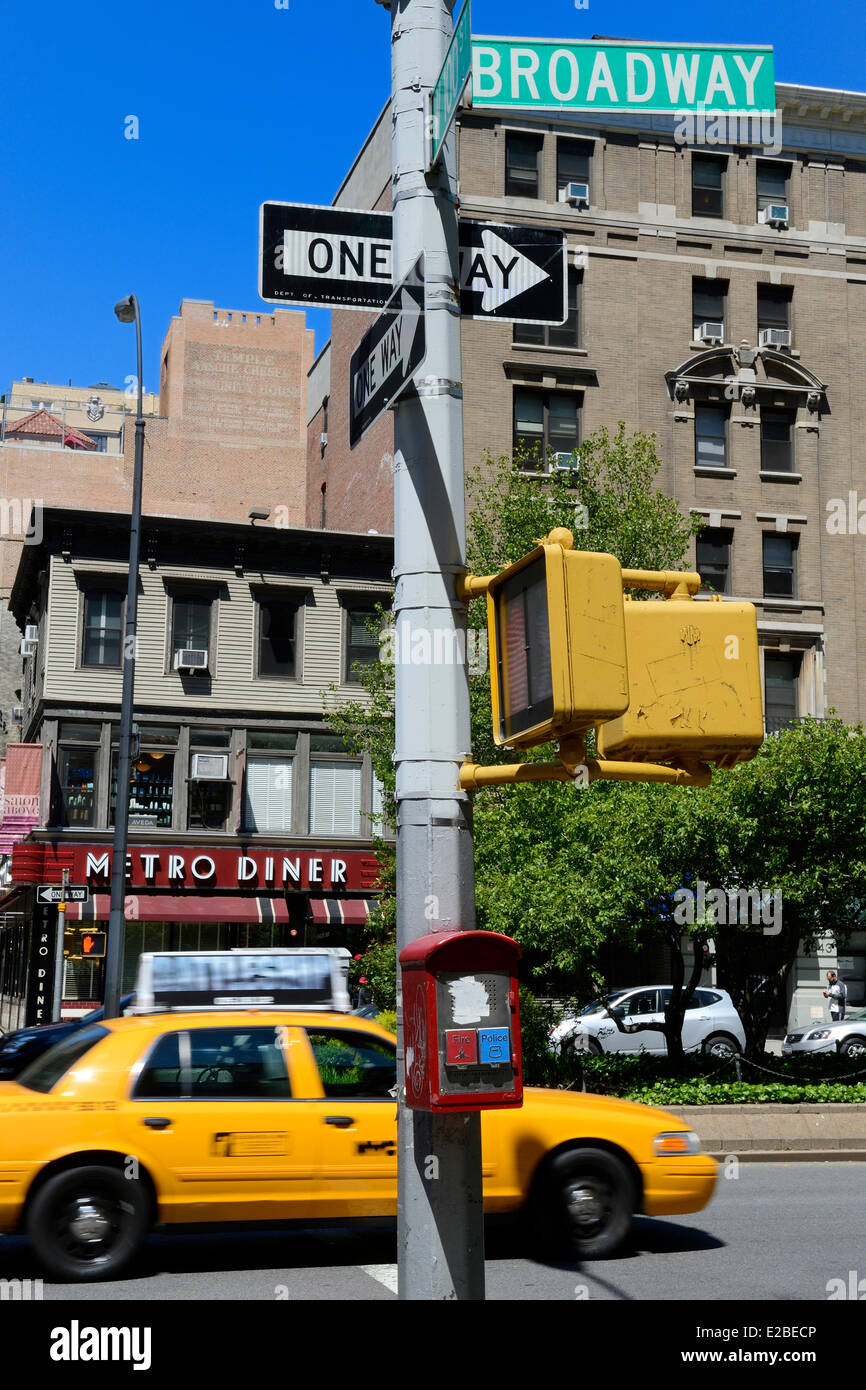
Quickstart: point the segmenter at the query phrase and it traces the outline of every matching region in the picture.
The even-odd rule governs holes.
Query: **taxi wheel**
[[[103,1279],[114,1276],[133,1258],[149,1226],[150,1205],[141,1183],[126,1179],[118,1170],[101,1166],[86,1166],[64,1171],[47,1180],[35,1195],[27,1213],[26,1230],[38,1259],[50,1275],[67,1282]]]
[[[536,1211],[536,1232],[548,1253],[568,1259],[591,1259],[610,1255],[620,1246],[629,1232],[635,1201],[633,1181],[623,1162],[605,1150],[587,1148],[563,1154],[555,1160],[547,1172]]]

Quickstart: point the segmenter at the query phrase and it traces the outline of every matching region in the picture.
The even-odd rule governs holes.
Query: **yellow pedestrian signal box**
[[[566,529],[556,529],[533,551],[486,582],[494,738],[498,745],[526,748],[571,734],[581,734],[597,723],[625,713],[629,695],[621,565],[613,555],[572,550],[573,538]]]
[[[601,759],[680,764],[713,763],[722,769],[754,757],[764,738],[756,611],[752,604],[711,599],[704,601],[679,596],[661,601],[624,601],[631,699],[626,713],[597,729],[598,754]]]

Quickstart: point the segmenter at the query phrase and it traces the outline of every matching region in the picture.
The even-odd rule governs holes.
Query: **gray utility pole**
[[[395,426],[395,621],[398,631],[427,632],[428,664],[412,663],[417,647],[401,640],[396,667],[397,949],[434,930],[472,929],[475,925],[471,802],[458,788],[458,770],[471,745],[466,644],[466,611],[455,595],[455,576],[465,563],[465,525],[456,163],[456,134],[452,129],[436,171],[426,176],[426,100],[440,72],[453,29],[448,0],[391,0],[392,67],[394,283],[406,274],[421,251],[425,253],[427,358],[421,373],[397,404]],[[484,1299],[484,1269],[480,1114],[445,1114],[408,1109],[402,1101],[404,1059],[401,1054],[398,1129],[398,1285],[400,1298],[416,1300]]]

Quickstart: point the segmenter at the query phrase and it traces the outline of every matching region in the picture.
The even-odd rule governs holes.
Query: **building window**
[[[722,218],[724,214],[724,176],[726,161],[706,156],[692,155],[692,215],[698,217],[707,217]]]
[[[213,603],[212,598],[197,596],[180,596],[173,599],[172,612],[172,644],[173,662],[180,650],[205,650],[210,655],[211,620]]]
[[[101,433],[96,433],[89,431],[83,431],[85,436],[93,441],[95,445],[95,452],[107,452],[108,435]]]
[[[540,158],[543,142],[542,137],[506,132],[506,162],[505,195],[509,197],[539,198],[539,174]]]
[[[791,473],[794,469],[793,423],[794,419],[793,412],[779,409],[764,408],[761,412],[761,471]]]
[[[733,533],[730,529],[706,527],[696,539],[696,567],[701,577],[703,590],[724,594],[730,594],[730,570]]]
[[[727,468],[727,407],[697,404],[695,408],[695,466],[705,468]]]
[[[799,715],[798,684],[802,657],[798,654],[779,654],[767,652],[764,659],[765,702],[765,727],[768,734],[774,733],[792,724]]]
[[[766,532],[763,536],[763,589],[765,597],[780,597],[793,598],[796,592],[795,561],[797,538],[792,536]]]
[[[768,329],[791,329],[792,288],[772,285],[759,284],[757,288],[757,321],[758,333]]]
[[[78,748],[60,747],[58,757],[58,777],[60,798],[59,823],[71,827],[93,826],[95,822],[95,785],[97,750],[93,748]]]
[[[579,400],[576,394],[514,389],[513,451],[516,467],[537,472],[547,472],[550,454],[562,453],[570,455],[576,451],[579,441]]]
[[[360,761],[349,758],[342,740],[334,736],[313,734],[310,738],[310,770],[309,831],[310,835],[343,836],[358,836],[361,832],[361,799],[362,765]]]
[[[565,323],[561,325],[519,323],[514,326],[514,343],[524,345],[529,344],[554,348],[576,348],[580,346],[580,298],[582,286],[582,272],[571,268],[568,273],[568,313]]]
[[[224,832],[231,807],[233,786],[228,776],[230,766],[231,731],[227,729],[206,729],[191,726],[189,735],[190,747],[190,764],[188,788],[188,828]]]
[[[772,204],[787,206],[789,202],[788,187],[789,170],[787,166],[762,161],[758,161],[756,167],[757,201],[757,209],[759,213]]]
[[[590,164],[592,148],[578,142],[566,139],[558,139],[556,148],[557,160],[557,195],[568,184],[574,182],[590,185]]]
[[[139,752],[130,769],[129,804],[129,828],[173,828],[175,754],[179,732],[176,726],[141,724],[139,728]],[[117,793],[118,753],[118,729],[115,725],[112,729],[112,753],[109,822],[114,825]]]
[[[366,604],[347,606],[345,624],[345,683],[357,683],[359,679],[359,667],[368,667],[378,660],[380,647],[377,635],[370,630],[371,621],[376,617],[376,607],[371,603]]]
[[[124,602],[124,594],[119,590],[92,590],[85,591],[82,657],[82,665],[88,666],[121,667]]]
[[[258,606],[259,619],[258,676],[294,679],[296,675],[296,647],[299,600],[279,597],[260,600]]]
[[[692,283],[692,304],[693,336],[696,341],[702,337],[703,325],[709,323],[721,324],[721,338],[725,338],[726,301],[728,285],[727,281],[710,280],[695,278]]]
[[[278,731],[249,731],[247,738],[244,825],[247,830],[255,832],[291,832],[293,827],[293,765],[297,742],[297,733]]]

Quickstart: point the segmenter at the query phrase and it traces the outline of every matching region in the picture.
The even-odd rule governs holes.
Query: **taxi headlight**
[[[656,1135],[653,1141],[654,1150],[657,1156],[665,1157],[672,1156],[693,1155],[701,1152],[701,1142],[696,1132],[689,1130],[666,1132]]]
[[[816,1040],[826,1038],[830,1036],[830,1030],[817,1030],[810,1032],[807,1036],[808,1040]]]

